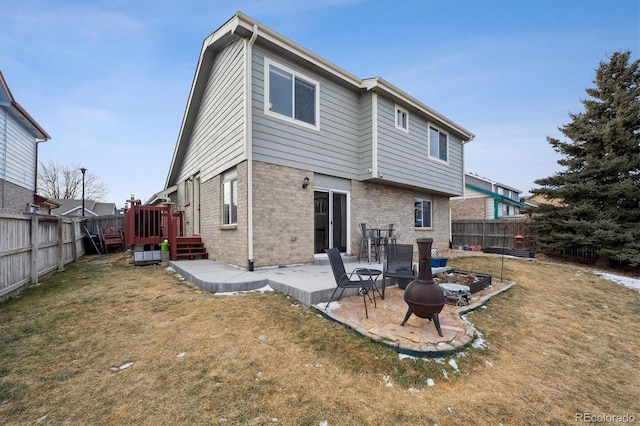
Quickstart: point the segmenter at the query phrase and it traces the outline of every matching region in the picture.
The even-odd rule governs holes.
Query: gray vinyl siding
[[[36,138],[24,127],[9,114],[3,107],[0,111],[0,128],[3,132],[0,136],[0,178],[33,191],[35,187],[36,147]]]
[[[213,63],[184,158],[179,180],[182,181],[198,171],[203,182],[215,176],[244,160],[245,156],[244,129],[244,51],[245,41],[241,39],[229,44],[215,55]]]
[[[371,92],[365,92],[360,95],[360,122],[361,126],[360,133],[360,152],[359,175],[357,179],[361,180],[370,179],[372,175],[368,170],[373,169],[373,96]]]
[[[359,180],[373,178],[368,169],[373,169],[373,93],[339,84],[321,74],[313,72],[257,45],[253,49],[252,72],[252,130],[253,158],[258,161],[306,170],[327,175]],[[377,99],[377,171],[384,181],[408,185],[447,195],[461,195],[463,191],[462,141],[447,129],[435,126],[448,133],[449,138],[448,164],[428,157],[428,123],[426,117],[418,115],[417,111],[410,111],[410,130],[408,134],[395,128],[395,103],[378,94]],[[264,60],[265,56],[277,64],[284,66],[318,82],[320,86],[320,99],[319,130],[314,130],[264,113],[265,89]]]
[[[461,195],[463,191],[463,146],[461,140],[453,134],[438,126],[434,126],[448,133],[448,163],[428,157],[428,128],[429,124],[426,117],[421,116],[415,111],[409,110],[409,133],[395,127],[395,103],[378,95],[377,117],[378,131],[378,173],[382,175],[384,180],[413,186],[450,195]]]
[[[363,154],[362,101],[359,93],[289,61],[256,45],[253,50],[252,72],[253,78],[252,92],[253,116],[253,158],[258,161],[301,169],[344,178],[357,179],[368,166],[360,160]],[[285,121],[264,113],[265,78],[264,71],[264,56],[318,82],[320,86],[319,131]]]

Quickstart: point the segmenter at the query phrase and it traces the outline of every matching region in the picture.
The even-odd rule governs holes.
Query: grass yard
[[[299,304],[295,299],[273,292],[221,297],[200,291],[184,283],[160,266],[127,267],[121,254],[90,257],[0,305],[0,421],[5,425],[46,424],[98,425],[143,424],[352,425],[356,424],[483,425],[575,425],[579,415],[633,416],[640,423],[640,293],[608,281],[578,267],[517,259],[504,259],[504,278],[518,284],[468,316],[487,341],[487,346],[437,360],[402,359],[391,350],[369,340]],[[500,276],[502,264],[499,256],[451,258],[449,266]]]

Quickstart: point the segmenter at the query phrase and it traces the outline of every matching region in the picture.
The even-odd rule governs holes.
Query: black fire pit
[[[419,255],[419,273],[417,278],[410,283],[405,290],[404,295],[404,299],[409,307],[401,325],[403,327],[412,314],[425,319],[433,320],[439,335],[443,338],[438,315],[443,309],[445,302],[444,293],[440,286],[433,280],[431,268],[431,250],[433,238],[422,238],[417,240]]]

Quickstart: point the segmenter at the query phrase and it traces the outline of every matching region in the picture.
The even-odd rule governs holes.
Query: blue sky
[[[569,114],[583,111],[580,101],[586,97],[585,88],[594,86],[595,69],[615,51],[630,50],[635,61],[640,50],[640,0],[424,0],[388,1],[328,0],[91,0],[0,0],[0,67],[16,100],[40,123],[53,139],[40,146],[40,160],[85,166],[110,189],[107,198],[121,207],[131,194],[145,201],[164,186],[203,40],[239,10],[360,78],[379,76],[476,134],[465,150],[466,171],[495,180],[527,193],[535,180],[559,172],[558,157],[546,140],[547,136],[564,138],[557,128],[571,121]]]

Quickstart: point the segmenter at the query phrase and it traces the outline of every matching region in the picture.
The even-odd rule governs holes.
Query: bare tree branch
[[[81,166],[76,163],[62,165],[55,161],[50,160],[47,164],[40,163],[40,167],[38,179],[38,192],[42,195],[48,198],[61,199],[82,199],[82,177]],[[100,181],[91,171],[87,170],[84,179],[85,199],[100,201],[104,201],[108,191],[106,185]]]

